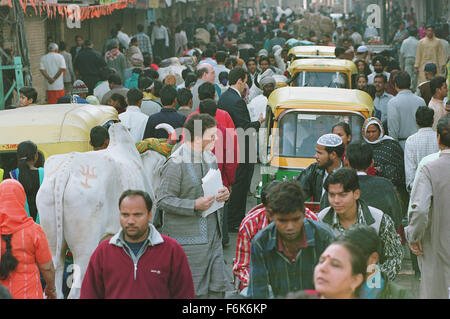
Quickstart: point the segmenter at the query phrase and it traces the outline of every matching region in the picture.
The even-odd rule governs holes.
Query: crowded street
[[[450,0],[229,0],[139,0],[83,1],[83,5],[58,1],[12,0],[1,4],[0,161],[0,299],[117,299],[246,300],[246,308],[183,303],[171,310],[178,314],[270,313],[274,308],[251,300],[288,299],[450,299],[450,26]]]

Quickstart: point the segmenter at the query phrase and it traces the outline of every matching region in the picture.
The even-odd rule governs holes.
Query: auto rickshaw
[[[308,58],[327,58],[332,59],[336,58],[335,53],[335,47],[331,46],[326,46],[313,45],[309,46],[296,46],[292,48],[288,51],[288,56],[290,61],[293,62],[294,60]]]
[[[55,154],[62,154],[75,151],[80,152],[84,152],[93,150],[89,143],[90,137],[90,131],[94,126],[101,125],[107,127],[118,120],[118,114],[114,107],[101,105],[79,104],[58,104],[56,105],[38,105],[0,111],[0,166],[4,171],[4,179],[8,172],[16,167],[16,153],[18,144],[23,141],[30,140],[37,144],[39,150],[43,153],[45,158]]]
[[[262,165],[262,181],[261,186],[273,180],[282,180],[293,179],[303,170],[315,161],[315,149],[318,138],[324,134],[331,133],[333,125],[343,121],[350,125],[352,132],[352,141],[362,140],[361,128],[366,118],[372,116],[374,109],[372,98],[365,92],[358,90],[341,89],[337,88],[293,87],[277,88],[269,97],[265,125],[267,129],[264,133],[264,140],[260,140],[260,158]]]
[[[351,61],[343,59],[302,59],[293,61],[288,69],[290,77],[290,86],[309,87],[324,87],[345,88],[350,89],[354,88],[354,81],[358,72],[355,64]]]

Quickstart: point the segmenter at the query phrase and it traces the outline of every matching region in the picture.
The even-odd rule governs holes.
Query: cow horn
[[[169,136],[168,141],[169,144],[175,144],[177,140],[177,135],[175,129],[169,124],[165,123],[161,123],[156,126],[155,129],[163,129],[167,132]]]

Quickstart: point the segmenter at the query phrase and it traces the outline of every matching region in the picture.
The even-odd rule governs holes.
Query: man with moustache
[[[180,245],[174,239],[160,234],[152,224],[152,200],[147,192],[136,190],[128,190],[121,194],[119,202],[121,230],[110,239],[103,241],[96,249],[91,257],[81,288],[81,299],[190,299],[194,298],[194,286],[191,272],[186,255]]]
[[[323,186],[326,179],[334,170],[343,167],[342,156],[345,150],[345,146],[340,137],[335,134],[324,134],[318,140],[316,146],[316,152],[315,156],[316,162],[312,164],[301,173],[296,179],[303,188],[307,198],[312,197],[312,201],[316,202],[320,202],[320,210],[328,206],[329,206],[328,200],[326,195],[326,191]]]

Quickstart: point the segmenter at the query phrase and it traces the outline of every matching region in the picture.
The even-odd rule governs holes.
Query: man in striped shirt
[[[238,234],[236,248],[236,255],[233,268],[233,272],[239,284],[235,286],[241,291],[247,287],[249,282],[250,264],[250,258],[251,242],[258,232],[264,228],[269,224],[269,219],[265,210],[266,202],[266,198],[272,187],[282,182],[276,180],[264,186],[261,192],[261,198],[262,204],[256,206],[249,211],[241,223]],[[305,208],[305,218],[318,221],[317,216],[307,208]],[[245,294],[244,290],[242,293]]]

